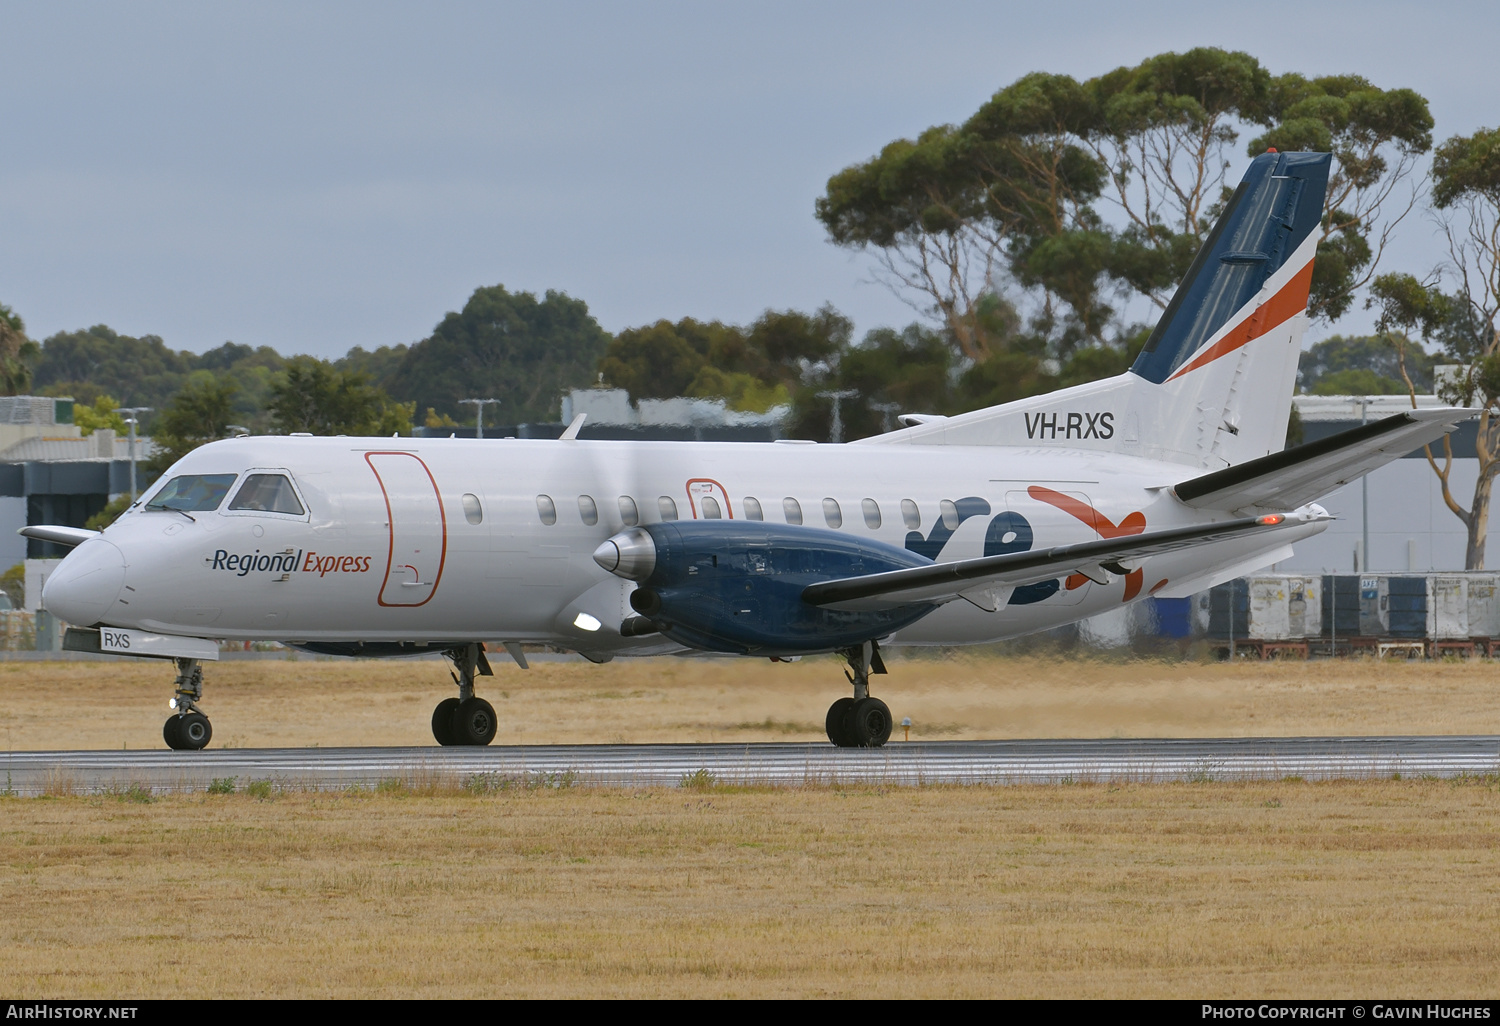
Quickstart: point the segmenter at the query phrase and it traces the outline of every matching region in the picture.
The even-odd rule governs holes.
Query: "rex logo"
[[[1139,511],[1128,514],[1117,525],[1090,505],[1070,495],[1038,485],[1031,485],[1027,491],[1032,498],[1052,505],[1093,528],[1101,538],[1108,539],[1142,534],[1147,526],[1145,514]],[[1140,592],[1143,581],[1143,569],[1137,568],[1125,576],[1124,601],[1130,601]],[[1069,575],[1066,585],[1070,591],[1088,582],[1088,578],[1080,574]]]

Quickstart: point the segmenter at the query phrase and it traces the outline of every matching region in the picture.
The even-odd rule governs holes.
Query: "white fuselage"
[[[991,513],[963,520],[935,558],[945,561],[982,555],[985,526],[1001,511],[1019,512],[1033,528],[1035,549],[1096,539],[1118,528],[1128,534],[1229,518],[1188,508],[1174,499],[1168,486],[1197,472],[1181,465],[1098,451],[997,446],[887,446],[668,442],[260,437],[215,442],[191,453],[164,475],[158,490],[180,474],[221,474],[286,473],[306,508],[302,515],[219,509],[185,513],[146,509],[153,492],[99,537],[76,548],[49,580],[49,607],[73,623],[234,640],[458,642],[483,639],[554,644],[598,658],[679,650],[663,637],[623,638],[617,632],[635,585],[601,570],[591,556],[601,542],[626,526],[632,504],[641,523],[712,515],[746,520],[757,503],[766,522],[785,523],[793,499],[804,525],[903,546],[914,529],[926,540],[943,521],[943,504],[981,498]],[[894,644],[959,645],[992,641],[1072,622],[1151,594],[1175,593],[1271,562],[1292,542],[1323,528],[1314,522],[1276,535],[1204,546],[1146,559],[1135,581],[1117,575],[1104,584],[1075,579],[1042,601],[986,611],[966,601],[949,602],[890,640]],[[913,503],[921,524],[909,527]]]

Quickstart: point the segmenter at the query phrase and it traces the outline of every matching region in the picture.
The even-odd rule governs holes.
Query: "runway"
[[[5,793],[28,796],[50,793],[109,793],[144,787],[158,793],[205,791],[214,781],[232,781],[237,791],[260,780],[282,789],[329,790],[376,787],[396,781],[416,786],[433,784],[487,790],[514,787],[593,785],[633,787],[706,783],[781,786],[846,784],[908,786],[937,785],[990,785],[1304,779],[1308,780],[1480,776],[1500,773],[1500,736],[1344,737],[1192,739],[1131,739],[893,742],[878,750],[841,750],[824,743],[506,746],[482,748],[210,749],[201,752],[133,751],[12,752],[0,758]]]

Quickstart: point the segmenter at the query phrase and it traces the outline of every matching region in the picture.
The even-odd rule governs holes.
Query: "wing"
[[[1243,512],[1297,508],[1454,430],[1458,422],[1477,416],[1479,409],[1439,408],[1405,412],[1176,484],[1174,491],[1179,500],[1194,508]]]
[[[1262,534],[1331,518],[1320,511],[1264,515],[1025,552],[961,560],[817,583],[805,588],[801,598],[814,605],[850,610],[876,610],[923,603],[942,603],[974,593],[990,592],[1039,582],[1076,572],[1097,580],[1106,580],[1106,573],[1129,573],[1122,563],[1136,562],[1149,556],[1238,537]]]
[[[101,532],[71,527],[47,525],[35,525],[19,528],[17,533],[24,537],[71,547],[98,536]]]

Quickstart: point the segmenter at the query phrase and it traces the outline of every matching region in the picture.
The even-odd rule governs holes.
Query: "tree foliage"
[[[998,352],[1037,351],[1063,361],[1077,348],[1123,350],[1139,326],[1120,324],[1111,293],[1136,294],[1163,308],[1228,196],[1227,178],[1242,130],[1256,128],[1251,154],[1268,148],[1329,150],[1335,155],[1310,309],[1314,317],[1337,318],[1373,275],[1392,230],[1416,197],[1399,192],[1421,154],[1430,149],[1432,121],[1425,99],[1409,89],[1382,89],[1357,76],[1273,76],[1249,54],[1201,48],[1159,55],[1081,82],[1064,75],[1034,73],[1004,87],[963,124],[938,126],[886,145],[876,157],[832,175],[815,211],[834,243],[873,254],[887,285],[949,331],[966,360],[979,364]],[[1024,317],[986,321],[984,306],[996,296]]]
[[[155,419],[152,434],[157,453],[146,463],[148,469],[160,473],[192,450],[208,442],[227,437],[229,420],[238,388],[234,380],[217,377],[206,371],[194,376],[170,401]]]
[[[24,320],[8,306],[0,303],[0,394],[9,395],[25,394],[31,390],[33,373],[32,365],[40,353],[38,345],[26,336]]]
[[[308,356],[297,356],[288,361],[271,386],[268,408],[274,430],[280,433],[306,432],[318,435],[382,436],[411,434],[414,403],[396,403],[381,389],[371,384],[362,372],[340,370],[327,361]],[[222,431],[223,425],[215,421],[215,426]]]
[[[790,401],[793,389],[823,372],[849,345],[853,323],[828,305],[813,313],[768,310],[752,324],[744,327],[685,318],[675,323],[664,320],[643,327],[623,330],[611,341],[598,365],[602,383],[626,389],[632,400],[678,396],[724,399],[732,409],[761,412]]]
[[[1431,391],[1433,358],[1421,347],[1402,335],[1388,333],[1363,336],[1335,335],[1312,346],[1301,354],[1297,380],[1298,388],[1305,393],[1317,395],[1402,394],[1408,392],[1408,377],[1415,391],[1426,393]]]
[[[1450,137],[1434,152],[1432,195],[1447,243],[1450,259],[1424,281],[1409,274],[1382,274],[1372,285],[1370,304],[1379,308],[1381,326],[1419,334],[1460,366],[1462,371],[1439,392],[1443,400],[1481,409],[1475,441],[1480,470],[1467,508],[1451,493],[1452,448],[1445,435],[1441,464],[1429,445],[1426,454],[1441,483],[1444,502],[1469,531],[1465,565],[1470,569],[1484,569],[1492,486],[1500,470],[1500,175],[1500,130],[1482,129],[1470,135]],[[1455,283],[1450,292],[1441,288],[1445,274]]]
[[[596,367],[609,341],[582,301],[550,289],[540,301],[530,292],[509,292],[503,285],[476,289],[461,311],[448,313],[429,336],[408,348],[395,371],[395,351],[352,354],[357,373],[384,368],[389,377],[379,378],[396,398],[463,422],[472,417],[458,402],[468,397],[500,398],[500,417],[511,423],[556,419],[560,394],[569,388],[586,386],[596,381]]]
[[[87,436],[100,429],[112,429],[121,434],[128,433],[128,426],[123,416],[115,410],[120,404],[112,397],[104,392],[97,396],[92,404],[75,403],[73,410],[73,423],[79,427],[82,435]]]

